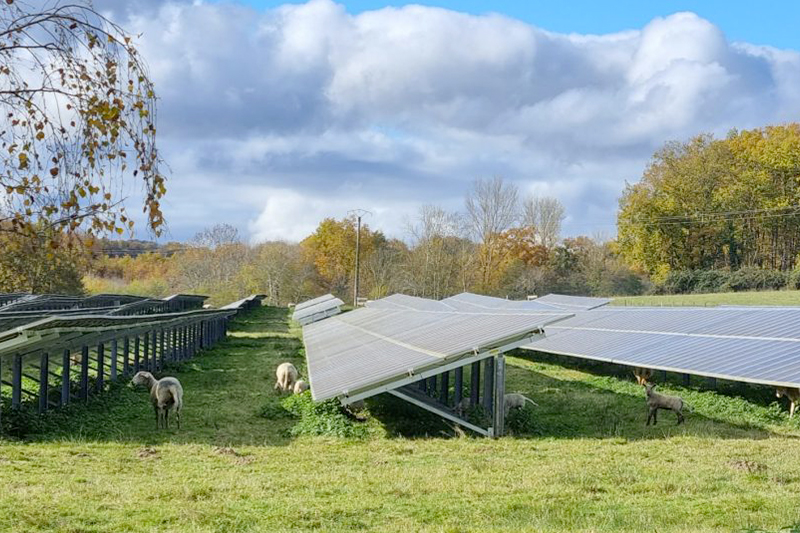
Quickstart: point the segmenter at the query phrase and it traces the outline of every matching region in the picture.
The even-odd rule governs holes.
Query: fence
[[[118,316],[108,313],[101,315],[75,310],[75,314],[61,310],[49,315],[30,313],[27,323],[0,330],[0,397],[11,411],[32,410],[42,413],[76,401],[87,402],[91,397],[104,391],[109,384],[141,370],[159,372],[169,363],[187,360],[199,351],[210,347],[226,337],[229,319],[241,311],[251,309],[262,303],[256,295],[217,310],[196,310],[173,313]]]

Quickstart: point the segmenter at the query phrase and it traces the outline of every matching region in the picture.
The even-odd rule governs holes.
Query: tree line
[[[465,291],[517,298],[553,292],[605,295],[641,293],[646,284],[641,277],[621,263],[610,242],[598,242],[587,237],[561,239],[560,230],[565,213],[558,199],[543,197],[521,197],[515,185],[499,178],[476,180],[465,199],[463,212],[451,212],[434,205],[422,205],[406,227],[404,238],[389,238],[382,232],[362,223],[360,236],[361,296],[375,299],[397,292],[437,299]],[[121,259],[102,255],[92,261],[85,281],[89,291],[144,293],[160,297],[172,292],[190,292],[210,295],[213,303],[224,303],[249,293],[265,293],[269,304],[284,305],[330,291],[351,302],[354,280],[357,224],[354,217],[322,220],[314,232],[299,243],[269,242],[252,245],[243,242],[236,229],[224,223],[200,232],[173,255],[147,253]]]

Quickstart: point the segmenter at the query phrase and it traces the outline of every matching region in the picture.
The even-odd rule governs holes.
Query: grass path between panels
[[[509,357],[508,389],[532,396],[541,406],[529,412],[524,434],[496,440],[455,436],[449,427],[422,417],[417,411],[379,398],[369,404],[374,430],[366,440],[289,436],[296,420],[281,412],[273,389],[275,365],[287,360],[303,366],[299,332],[288,324],[285,310],[264,308],[236,321],[230,339],[167,373],[180,377],[187,394],[183,429],[156,432],[146,392],[121,386],[87,406],[46,417],[39,432],[24,440],[0,442],[0,529],[7,531],[353,531],[735,531],[749,528],[773,531],[800,523],[800,423],[791,420],[766,389],[728,386],[720,393],[704,389],[700,379],[688,390],[669,380],[662,388],[683,395],[696,409],[680,427],[667,412],[657,427],[646,428],[642,391],[619,369],[520,352]],[[420,426],[434,436],[421,435]]]

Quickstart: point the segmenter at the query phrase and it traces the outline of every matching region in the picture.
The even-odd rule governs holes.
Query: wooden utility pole
[[[362,217],[367,214],[372,214],[369,211],[361,209],[357,209],[347,212],[354,214],[357,220],[356,245],[355,268],[354,293],[353,306],[355,309],[358,305],[359,288],[360,278],[360,230]]]

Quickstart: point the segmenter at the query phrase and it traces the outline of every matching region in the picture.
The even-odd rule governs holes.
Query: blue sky
[[[800,120],[800,44],[794,26],[800,18],[800,3],[680,2],[437,2],[444,10],[416,4],[386,10],[387,2],[314,0],[285,5],[271,0],[95,0],[135,36],[150,67],[159,98],[158,123],[160,150],[171,170],[164,210],[173,239],[185,239],[213,223],[231,223],[254,241],[304,238],[326,217],[342,218],[355,207],[371,210],[370,225],[403,239],[421,206],[429,203],[454,212],[464,211],[464,198],[475,179],[501,176],[518,187],[521,194],[556,197],[566,208],[564,235],[614,235],[618,200],[626,184],[639,181],[653,153],[667,142],[706,133],[723,136],[732,128],[745,129]]]
[[[681,11],[692,11],[709,20],[721,28],[729,39],[784,48],[800,49],[800,2],[780,0],[754,1],[730,0],[679,1],[639,0],[575,0],[558,2],[537,0],[495,0],[490,2],[473,0],[451,0],[408,2],[369,0],[349,0],[342,2],[349,12],[355,14],[388,6],[402,6],[411,3],[477,14],[496,12],[521,20],[550,31],[565,33],[602,34],[640,28],[656,17],[669,15]],[[274,7],[284,3],[273,0],[245,0],[248,4],[261,9]]]

